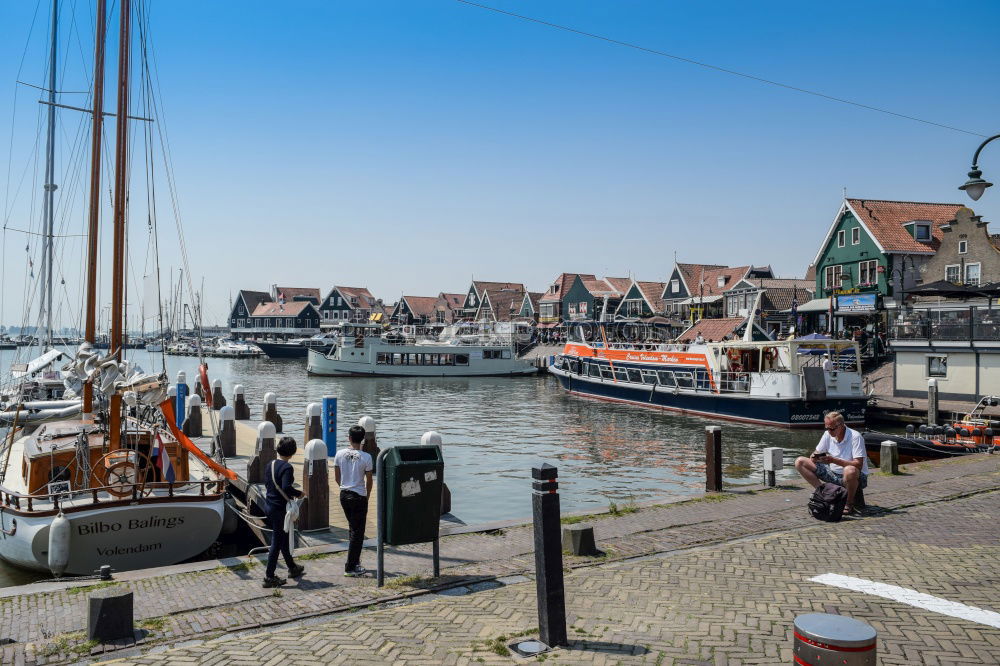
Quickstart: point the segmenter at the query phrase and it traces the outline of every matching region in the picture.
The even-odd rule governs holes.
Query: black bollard
[[[309,403],[306,408],[306,414],[304,438],[307,443],[315,439],[322,439],[323,433],[321,418],[322,414],[322,409],[320,403]]]
[[[234,398],[235,418],[238,420],[250,420],[250,409],[245,400],[245,393],[243,385],[236,385],[234,388]]]
[[[233,407],[229,406],[224,406],[219,410],[220,432],[218,437],[220,449],[224,457],[234,457],[237,453],[236,444],[235,421],[235,411]]]
[[[705,442],[706,476],[706,492],[721,492],[723,487],[722,478],[722,435],[720,426],[705,426],[706,435]]]
[[[217,411],[226,406],[227,404],[226,400],[222,392],[222,383],[220,379],[214,379],[212,385],[212,399],[211,408]]]
[[[264,483],[264,474],[268,465],[276,458],[275,445],[276,431],[273,423],[265,421],[258,425],[258,434],[255,454],[248,463],[247,474],[247,482],[252,483]]]
[[[565,612],[565,594],[563,572],[559,496],[557,492],[557,468],[547,463],[532,468],[533,488],[532,496],[537,599],[540,641],[549,647],[567,644],[567,636]]]
[[[277,433],[283,433],[283,424],[282,419],[278,413],[276,405],[276,395],[272,392],[267,392],[264,397],[263,420],[270,422],[274,425]]]
[[[201,400],[198,395],[190,395],[187,399],[187,416],[182,425],[182,432],[189,437],[202,437],[203,431],[201,405]]]

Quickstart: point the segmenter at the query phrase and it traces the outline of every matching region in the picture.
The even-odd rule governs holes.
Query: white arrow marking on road
[[[982,624],[1000,629],[1000,613],[944,599],[903,587],[832,573],[827,573],[809,579],[810,581],[852,590],[888,599],[941,614]]]

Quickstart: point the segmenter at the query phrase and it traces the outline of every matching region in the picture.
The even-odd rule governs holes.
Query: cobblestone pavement
[[[877,519],[854,520],[827,527],[811,527],[724,545],[579,569],[567,575],[570,645],[550,653],[545,660],[562,663],[750,664],[791,662],[790,628],[795,615],[807,612],[841,613],[869,622],[877,629],[880,664],[1000,664],[1000,630],[874,596],[811,582],[809,578],[828,572],[885,582],[987,609],[1000,609],[1000,588],[995,564],[1000,556],[1000,537],[995,518],[1000,508],[1000,491],[897,512]],[[122,664],[265,664],[374,663],[429,664],[510,663],[511,657],[500,654],[512,635],[535,631],[535,586],[528,582],[451,598],[439,597],[398,607],[341,617],[319,624],[218,640],[118,662]]]
[[[442,540],[442,578],[415,586],[375,588],[373,580],[342,578],[343,553],[306,561],[307,575],[300,583],[284,588],[278,596],[260,587],[260,564],[130,580],[124,583],[136,593],[136,614],[143,631],[138,644],[143,648],[193,639],[203,640],[227,632],[246,632],[284,623],[388,603],[399,603],[428,594],[428,590],[502,577],[528,574],[534,569],[531,526],[448,537]],[[605,572],[611,561],[705,545],[774,532],[813,528],[816,524],[803,508],[806,492],[799,488],[787,488],[753,494],[729,494],[681,504],[643,508],[635,513],[593,520],[598,541],[609,555],[598,562],[585,558],[567,558],[567,565],[588,572],[577,574],[587,579],[596,563]],[[56,663],[79,657],[89,649],[79,633],[86,616],[86,589],[74,589],[0,599],[0,637],[12,637],[18,642],[2,647],[0,663]],[[1000,456],[981,456],[907,466],[904,476],[873,478],[866,495],[870,504],[893,509],[983,492],[1000,486]],[[390,549],[386,562],[390,574],[428,574],[430,569],[429,546]],[[925,539],[964,539],[971,527],[955,520],[925,534]],[[902,516],[851,522],[855,530],[869,530]],[[136,644],[130,640],[118,644],[93,648],[93,654]],[[521,600],[516,607],[530,614],[535,602]],[[775,555],[766,560],[769,567],[782,560]],[[504,595],[522,585],[489,594]],[[374,556],[368,550],[364,556],[370,564]]]

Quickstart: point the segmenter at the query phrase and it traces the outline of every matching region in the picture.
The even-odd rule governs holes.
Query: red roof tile
[[[559,287],[554,293],[550,287],[541,298],[541,302],[559,302],[572,285],[574,280],[578,275],[583,281],[596,279],[595,275],[589,274],[567,273],[561,273],[551,285]]]
[[[708,318],[699,320],[691,327],[682,333],[677,339],[680,342],[692,342],[700,332],[702,336],[706,341],[720,341],[727,335],[732,337],[737,328],[746,320],[741,317],[734,318],[720,318],[714,319]]]
[[[335,286],[336,289],[346,298],[356,297],[359,301],[358,305],[362,307],[371,307],[375,305],[376,301],[374,297],[366,287],[357,287]]]
[[[309,288],[279,287],[275,286],[275,298],[279,298],[282,294],[286,301],[292,301],[297,299],[307,298],[314,299],[315,303],[319,303],[322,297],[318,288]]]
[[[273,316],[286,317],[297,316],[308,307],[313,304],[308,301],[290,301],[283,304],[276,302],[268,302],[259,304],[252,313],[253,317],[264,316]]]
[[[438,297],[410,296],[403,296],[402,298],[407,304],[410,310],[412,316],[419,317],[425,316],[428,317],[433,317],[436,307],[438,301]]]
[[[940,227],[954,218],[960,204],[927,203],[860,199],[850,198],[846,201],[851,210],[867,228],[886,253],[900,253],[933,254],[940,245],[941,235]],[[928,244],[917,241],[903,225],[909,221],[932,221],[932,241]]]
[[[678,268],[685,274],[684,279],[691,297],[700,296],[707,296],[721,294],[729,289],[741,279],[745,277],[752,267],[750,266],[730,267],[714,265],[678,264]],[[718,281],[720,277],[724,278],[723,285],[719,285]]]
[[[660,282],[640,281],[636,281],[637,286],[654,313],[659,313],[665,311],[665,305],[662,296],[666,287],[666,283]]]

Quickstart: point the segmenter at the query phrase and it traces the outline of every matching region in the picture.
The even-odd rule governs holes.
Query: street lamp
[[[996,139],[1000,138],[1000,134],[988,138],[981,144],[975,152],[972,162],[972,170],[968,173],[969,179],[966,183],[959,187],[960,190],[964,190],[973,201],[978,201],[988,187],[990,187],[994,184],[982,179],[982,171],[978,169],[978,159],[981,151],[987,144]]]

